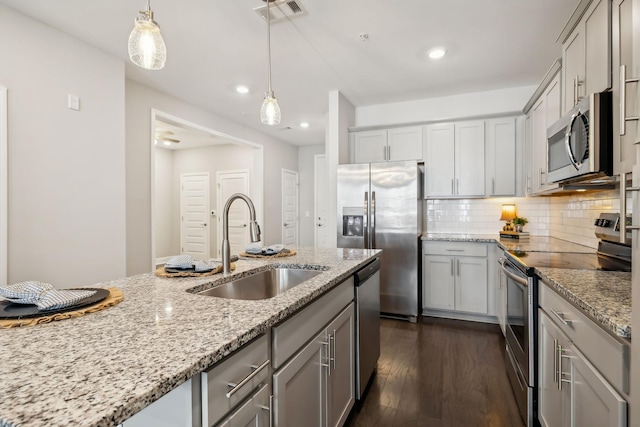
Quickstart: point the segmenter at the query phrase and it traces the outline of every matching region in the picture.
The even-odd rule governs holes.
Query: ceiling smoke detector
[[[271,15],[270,19],[272,25],[282,21],[286,20],[307,14],[307,12],[302,5],[299,0],[269,0],[272,4],[270,9]],[[264,21],[266,21],[267,15],[267,6],[266,4],[253,9]],[[266,3],[267,0],[262,0]]]

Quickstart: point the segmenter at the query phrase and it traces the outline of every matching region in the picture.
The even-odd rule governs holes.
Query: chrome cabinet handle
[[[562,383],[572,383],[571,378],[565,378],[565,375],[570,375],[570,373],[562,371],[562,362],[563,358],[570,358],[562,354],[566,351],[559,343],[558,345],[558,390],[562,391]]]
[[[559,340],[555,339],[553,340],[554,344],[553,361],[554,378],[554,382],[558,384],[558,359],[557,355],[558,345],[558,341]]]
[[[463,252],[466,250],[462,249],[448,249],[450,248],[446,249],[446,251],[451,252]]]
[[[257,405],[258,408],[268,412],[269,414],[269,426],[272,427],[272,417],[273,399],[273,395],[270,395],[269,400],[269,405],[268,407],[263,405]]]
[[[567,320],[564,316],[564,313],[560,313],[554,310],[555,309],[550,309],[550,311],[554,316],[560,320],[560,322],[566,326],[571,326],[572,321],[571,320]]]
[[[336,366],[336,346],[337,348],[336,342],[337,344],[336,337],[336,331],[334,328],[333,333],[333,337],[332,335],[333,343],[332,349],[333,351],[333,355],[332,359],[333,363],[333,368],[335,372]]]
[[[331,374],[330,358],[331,346],[331,337],[329,334],[329,342],[325,341],[321,342],[322,345],[328,347],[327,352],[327,363],[321,363],[321,366],[327,368],[329,377]]]
[[[492,178],[492,195],[495,195],[495,178]]]
[[[458,259],[456,259],[456,266],[457,274],[456,274],[459,278],[460,274],[460,260]]]
[[[451,194],[454,195],[455,195],[455,188],[454,179],[451,179]]]
[[[456,194],[458,195],[460,194],[460,190],[459,179],[456,178]]]
[[[387,147],[385,146],[383,146],[383,154],[384,160],[387,160]]]
[[[389,160],[390,162],[391,159],[390,146],[387,146],[387,160]]]
[[[450,261],[451,269],[451,276],[454,276],[454,261],[453,257]]]
[[[619,83],[620,87],[620,106],[619,121],[620,131],[619,133],[622,137],[626,132],[626,121],[638,121],[640,117],[636,116],[628,117],[626,115],[626,85],[629,83],[637,83],[640,79],[636,78],[626,79],[626,66],[621,64],[620,69],[620,79]]]
[[[577,103],[577,77],[574,77],[573,82],[573,105],[574,107]]]
[[[232,383],[228,383],[228,386],[232,388],[226,394],[226,398],[230,398],[240,389],[255,377],[259,373],[270,364],[270,360],[266,360],[264,363],[259,366],[252,365],[251,368],[255,370],[237,384]]]

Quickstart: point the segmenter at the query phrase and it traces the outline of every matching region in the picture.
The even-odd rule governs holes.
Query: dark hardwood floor
[[[504,353],[504,339],[497,325],[432,318],[419,319],[417,324],[397,320],[381,319],[381,352],[377,372],[362,402],[357,403],[345,425],[351,427],[393,426],[464,427],[523,427],[506,373]]]

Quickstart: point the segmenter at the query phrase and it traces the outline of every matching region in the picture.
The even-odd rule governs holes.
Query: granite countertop
[[[543,236],[531,236],[527,239],[501,239],[499,234],[461,234],[439,233],[429,233],[422,235],[422,241],[439,241],[462,242],[493,243],[497,243],[503,250],[512,250],[532,252],[560,252],[583,253],[596,253],[595,249],[582,245],[551,237]]]
[[[240,260],[234,273],[226,277],[221,274],[206,277],[184,278],[161,278],[149,273],[97,284],[91,287],[116,287],[123,290],[125,299],[122,303],[103,311],[76,318],[28,327],[3,330],[0,335],[0,426],[112,426],[117,425],[187,380],[210,366],[341,282],[380,251],[376,250],[297,248],[297,256],[264,260]],[[250,270],[266,270],[271,264],[276,264],[328,270],[288,291],[270,299],[253,301],[233,300],[196,295],[187,290],[202,290],[248,274]]]
[[[610,333],[620,338],[631,338],[631,272],[620,272],[596,270],[577,270],[550,268],[536,268],[539,277],[556,292],[594,320]]]

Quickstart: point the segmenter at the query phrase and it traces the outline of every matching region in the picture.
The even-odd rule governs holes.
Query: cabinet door
[[[525,175],[525,195],[528,196],[533,193],[533,173],[534,169],[533,160],[533,112],[530,110],[525,119],[525,157],[524,161]]]
[[[515,118],[507,118],[487,121],[486,166],[486,182],[487,194],[490,196],[514,196],[516,191],[516,143],[515,122]]]
[[[538,419],[542,427],[558,427],[569,426],[569,412],[566,406],[570,400],[570,393],[568,385],[563,385],[563,390],[558,387],[559,378],[558,361],[558,345],[564,345],[566,338],[560,330],[546,315],[544,311],[539,310],[538,345]]]
[[[547,159],[547,141],[546,134],[547,130],[546,111],[546,106],[545,99],[541,98],[534,106],[532,110],[532,157],[530,160],[532,163],[532,174],[531,179],[532,193],[536,193],[544,189],[546,181]]]
[[[390,129],[387,131],[388,161],[420,160],[423,158],[422,127],[417,126],[411,127]]]
[[[485,140],[484,121],[474,121],[472,122],[463,122],[455,124],[455,194],[459,196],[484,196],[485,192]]]
[[[149,426],[166,427],[192,427],[193,411],[192,400],[193,396],[192,391],[192,379],[188,381],[179,386],[125,421],[122,425],[124,427],[145,427]]]
[[[571,418],[573,426],[594,426],[627,427],[627,403],[599,373],[575,347],[571,346],[568,351],[570,364],[570,374],[572,395],[571,404]]]
[[[326,417],[327,373],[328,361],[327,352],[328,344],[326,340],[326,332],[322,331],[305,347],[277,372],[273,375],[274,405],[274,423],[276,427],[319,426],[317,427],[325,427],[327,423]]]
[[[592,93],[605,91],[611,87],[611,33],[610,29],[611,15],[611,0],[595,0],[589,7],[583,19],[584,20],[585,84],[585,90],[581,96],[586,96]]]
[[[454,310],[454,299],[455,295],[454,278],[455,259],[452,257],[432,255],[424,255],[423,274],[423,304],[424,308]]]
[[[544,96],[546,120],[546,126],[547,128],[560,119],[562,115],[561,94],[560,74],[558,73],[548,85],[544,92]],[[545,131],[545,142],[546,140],[546,129]]]
[[[637,116],[638,106],[638,90],[640,90],[640,84],[636,82],[625,84],[621,81],[621,76],[626,80],[640,77],[639,67],[633,65],[633,41],[632,0],[616,0],[613,2],[612,19],[613,24],[612,31],[612,50],[613,122],[614,140],[613,157],[614,174],[631,173],[635,160],[635,142],[637,133],[638,121],[626,121],[622,123],[621,115],[628,117]],[[625,106],[620,105],[624,98]],[[624,77],[621,71],[624,67]],[[624,90],[624,97],[620,95]]]
[[[361,163],[382,162],[387,160],[386,154],[387,144],[387,130],[377,130],[375,131],[365,131],[352,133],[353,147],[353,163]]]
[[[455,152],[455,133],[453,124],[440,124],[436,125],[430,125],[425,127],[426,150],[425,157],[425,194],[427,197],[448,196],[454,195],[455,164],[454,160]]]
[[[578,26],[563,45],[563,72],[563,114],[567,112],[576,105],[579,99],[585,95],[584,90],[585,67],[584,36],[583,26],[579,23]]]
[[[346,420],[355,401],[355,356],[354,339],[355,323],[354,306],[352,302],[327,328],[330,344],[328,387],[328,426],[335,427],[343,425]]]
[[[488,289],[487,268],[487,259],[479,257],[459,257],[455,259],[455,309],[459,311],[487,314],[487,293]]]

